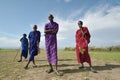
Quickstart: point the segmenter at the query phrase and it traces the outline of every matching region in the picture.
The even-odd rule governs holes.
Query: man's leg
[[[17,62],[21,62],[22,60],[22,55],[21,53],[20,60]]]
[[[32,67],[37,67],[36,63],[35,65],[35,60],[33,58],[33,62],[34,66]]]
[[[63,76],[63,73],[58,71],[57,66],[58,68],[57,62],[55,65],[54,73],[55,72],[57,76]]]
[[[28,67],[31,61],[28,61],[27,65],[23,68],[28,69]]]
[[[27,64],[24,68],[27,69],[30,63],[30,62],[34,60],[34,57],[31,53],[29,60]]]
[[[57,73],[58,73],[58,69],[57,68],[58,66],[56,62],[54,71]]]
[[[50,69],[45,72],[49,73],[53,72],[53,68],[51,63],[49,63]]]
[[[79,67],[79,69],[80,69],[84,68],[84,64],[82,62]]]
[[[33,64],[36,65],[35,62],[34,58],[33,60]]]

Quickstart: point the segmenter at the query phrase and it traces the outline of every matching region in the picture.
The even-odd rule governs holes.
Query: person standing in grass
[[[88,45],[90,42],[90,38],[91,36],[87,27],[83,26],[83,22],[82,21],[78,21],[78,24],[79,28],[76,32],[76,52],[78,63],[81,64],[79,68],[79,69],[84,68],[84,64],[82,63],[87,62],[89,64],[90,68],[90,69],[92,72],[96,72],[93,68],[92,66],[90,57],[88,51]]]
[[[57,49],[57,33],[59,29],[59,25],[55,22],[53,21],[54,17],[51,13],[48,18],[50,22],[46,24],[44,29],[45,37],[46,52],[48,60],[48,61],[50,68],[50,69],[45,72],[50,73],[54,71],[58,76],[59,76],[63,75],[59,72],[58,72],[57,68],[58,66],[57,67],[58,62]],[[55,68],[54,70],[52,64],[55,64]]]
[[[22,56],[26,59],[28,55],[28,39],[26,37],[28,36],[25,34],[22,35],[24,36],[20,39],[21,45],[22,50],[21,48],[21,53],[20,60],[17,62],[21,62],[22,60]]]
[[[30,56],[29,60],[27,64],[24,68],[27,69],[30,62],[33,61],[34,66],[36,66],[35,62],[34,57],[35,56],[38,54],[39,48],[40,39],[41,35],[40,31],[37,30],[37,25],[34,25],[33,27],[33,31],[30,32],[28,37],[29,39],[29,48]]]

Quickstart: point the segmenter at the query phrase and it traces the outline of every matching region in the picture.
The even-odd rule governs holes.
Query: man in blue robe
[[[17,62],[21,62],[22,60],[22,56],[26,59],[28,55],[28,39],[25,37],[28,35],[24,34],[23,33],[23,37],[20,39],[21,45],[22,50],[21,48],[21,53],[20,60]]]
[[[29,39],[29,49],[30,55],[29,60],[27,64],[24,68],[27,69],[30,62],[33,61],[34,66],[36,66],[34,58],[38,53],[40,40],[41,35],[40,31],[37,30],[37,25],[34,25],[33,29],[34,30],[30,32],[28,37]]]

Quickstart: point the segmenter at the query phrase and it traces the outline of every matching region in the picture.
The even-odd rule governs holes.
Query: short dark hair
[[[53,18],[55,17],[51,14],[48,16]]]
[[[26,37],[27,36],[25,33],[22,35]]]
[[[81,21],[79,21],[81,25],[83,25],[83,21],[79,20]]]
[[[33,28],[37,28],[37,25],[34,25]]]

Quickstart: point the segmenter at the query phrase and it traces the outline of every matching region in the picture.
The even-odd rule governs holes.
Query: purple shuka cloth
[[[52,33],[49,33],[45,34],[45,41],[46,49],[47,59],[48,57],[48,62],[52,64],[52,63],[57,64],[58,59],[57,54],[57,33]],[[59,27],[57,23],[55,22],[49,22],[51,23],[47,23],[45,26],[45,30],[51,30],[52,29],[56,31],[57,32],[58,32]]]

